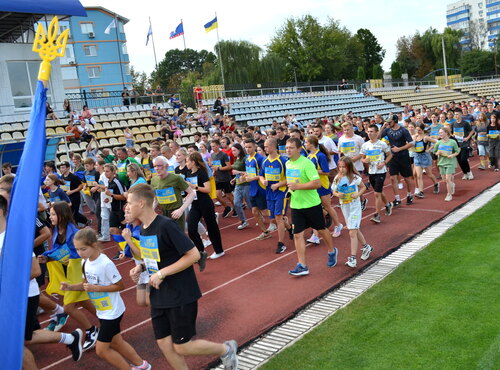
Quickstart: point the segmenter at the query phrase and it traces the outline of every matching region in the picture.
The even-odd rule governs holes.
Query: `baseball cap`
[[[392,122],[398,122],[399,120],[397,115],[394,114],[387,119],[386,120],[385,122],[389,123]]]

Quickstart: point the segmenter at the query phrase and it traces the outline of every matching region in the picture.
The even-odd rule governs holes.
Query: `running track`
[[[426,198],[422,199],[415,198],[413,206],[406,206],[404,199],[402,205],[395,209],[392,216],[387,217],[382,213],[382,224],[374,224],[368,220],[374,212],[374,196],[371,190],[365,193],[369,201],[367,210],[363,214],[362,230],[367,240],[375,249],[369,261],[361,261],[358,257],[358,267],[354,270],[344,265],[349,252],[349,239],[346,230],[334,241],[339,253],[338,265],[332,269],[326,268],[326,248],[323,243],[318,246],[309,246],[307,252],[308,264],[311,274],[305,277],[292,277],[286,272],[297,264],[292,240],[286,240],[287,249],[284,254],[276,255],[274,251],[277,241],[276,232],[269,240],[255,241],[258,232],[253,219],[250,227],[241,231],[235,229],[240,221],[236,218],[219,219],[226,256],[218,260],[208,261],[206,270],[197,276],[204,296],[200,301],[197,329],[199,338],[222,341],[233,338],[241,345],[257,337],[277,324],[284,321],[305,305],[363,269],[375,260],[397,248],[400,244],[500,180],[500,173],[489,171],[477,171],[478,162],[477,157],[471,158],[471,164],[475,177],[473,181],[461,180],[462,172],[456,174],[456,193],[452,202],[444,202],[445,184],[441,182],[441,194],[433,195],[431,181],[424,177]],[[132,344],[140,355],[156,368],[168,368],[168,364],[159,351],[153,336],[148,309],[139,307],[135,303],[135,287],[127,273],[134,265],[129,259],[115,262],[127,285],[122,294],[127,310],[121,325],[124,338]],[[79,363],[72,362],[68,349],[59,344],[31,346],[38,364],[42,369],[76,369],[81,368],[104,369],[111,368],[104,361],[97,357],[94,350],[84,353]],[[203,356],[187,360],[191,369],[199,369],[213,365],[218,359],[214,357]],[[105,254],[111,257],[118,251],[111,242],[103,246]],[[75,322],[70,319],[63,330],[69,332],[75,329]],[[387,179],[385,190],[389,200],[394,198]],[[48,315],[38,316],[44,328],[47,324]],[[340,209],[336,207],[340,220],[344,224]],[[212,246],[206,250],[212,254]]]

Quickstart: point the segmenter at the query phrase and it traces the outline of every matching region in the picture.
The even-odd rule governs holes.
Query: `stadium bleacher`
[[[490,79],[492,80],[475,81],[456,83],[453,85],[453,89],[469,94],[487,98],[500,96],[500,79]]]

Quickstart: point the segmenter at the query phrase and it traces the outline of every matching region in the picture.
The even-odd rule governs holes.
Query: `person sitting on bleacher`
[[[77,128],[80,133],[81,138],[85,141],[89,142],[94,138],[93,135],[90,134],[90,128],[86,125],[86,121],[84,120],[80,120],[78,125]]]
[[[88,107],[87,105],[84,105],[82,110],[81,117],[85,122],[87,124],[91,124],[93,128],[95,126],[96,122],[91,111]]]
[[[72,143],[79,143],[80,141],[80,137],[81,135],[79,129],[75,125],[72,119],[68,120],[68,125],[66,128],[66,132],[71,135],[66,137],[66,141],[68,141]]]
[[[156,106],[153,106],[150,114],[150,118],[153,123],[155,123],[160,120],[161,120],[161,116],[160,112],[157,108]]]
[[[218,97],[215,101],[213,107],[213,111],[221,115],[225,114],[224,113],[224,108],[222,102],[221,97]]]
[[[182,104],[180,100],[174,95],[176,94],[172,94],[169,99],[168,101],[170,105],[173,109],[177,109],[181,108]]]

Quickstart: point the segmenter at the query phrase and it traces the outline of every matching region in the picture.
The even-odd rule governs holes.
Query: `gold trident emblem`
[[[57,38],[58,30],[59,32],[58,18],[54,17],[50,23],[49,26],[47,35],[41,23],[38,23],[35,39],[32,50],[33,52],[37,52],[42,60],[39,71],[38,80],[45,81],[49,81],[51,70],[51,66],[50,62],[57,57],[62,57],[65,53],[65,49],[69,33],[69,29],[64,30]]]

